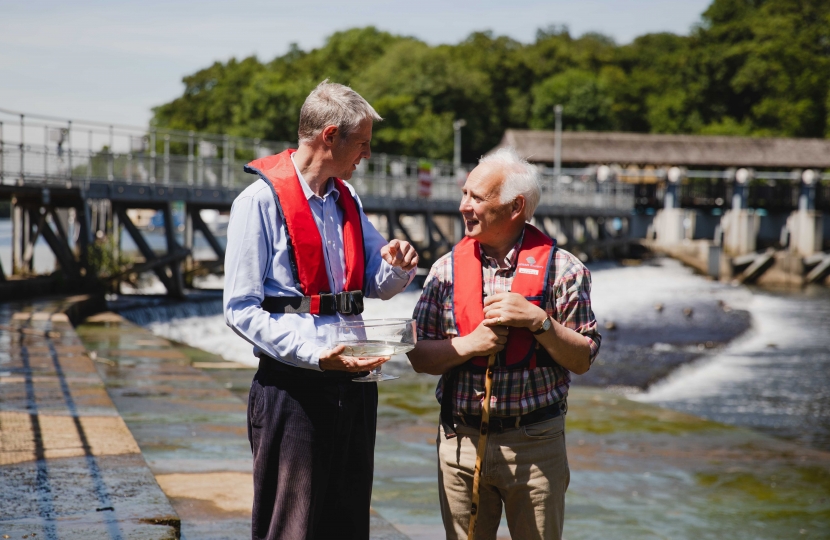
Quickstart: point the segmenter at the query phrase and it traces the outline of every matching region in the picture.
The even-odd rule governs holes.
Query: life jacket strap
[[[265,297],[261,305],[264,310],[273,314],[296,313],[305,313],[317,315],[333,315],[337,313],[344,315],[357,315],[362,314],[364,307],[362,291],[345,291],[337,294],[323,293],[318,295],[304,296]]]

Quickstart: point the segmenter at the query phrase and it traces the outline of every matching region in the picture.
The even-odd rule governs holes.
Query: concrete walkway
[[[179,538],[179,519],[145,462],[133,437],[109,397],[99,375],[63,311],[70,303],[80,298],[69,301],[44,301],[26,305],[0,304],[0,497],[0,534],[1,538],[158,539]]]

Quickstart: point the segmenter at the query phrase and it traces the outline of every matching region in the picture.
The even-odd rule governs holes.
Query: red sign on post
[[[433,179],[432,172],[432,164],[428,162],[420,162],[418,169],[418,196],[421,198],[430,198]]]

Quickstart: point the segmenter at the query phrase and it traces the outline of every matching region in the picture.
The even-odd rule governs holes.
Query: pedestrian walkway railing
[[[170,129],[144,128],[84,121],[74,121],[39,115],[23,114],[0,108],[0,185],[49,185],[83,187],[94,181],[240,189],[251,183],[252,177],[243,173],[243,166],[251,160],[295,147],[296,143]],[[437,201],[460,200],[460,188],[473,164],[463,164],[458,170],[449,161],[374,153],[370,159],[361,162],[352,180],[360,195],[393,199],[427,199]],[[543,189],[541,205],[628,210],[634,207],[634,186],[605,179],[595,168],[564,169],[558,178],[551,169],[541,168]]]

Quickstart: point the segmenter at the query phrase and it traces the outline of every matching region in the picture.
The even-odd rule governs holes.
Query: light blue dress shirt
[[[271,187],[259,178],[234,200],[228,225],[225,261],[225,285],[223,299],[225,321],[235,332],[254,346],[254,355],[261,351],[290,365],[319,371],[319,355],[326,347],[324,325],[342,320],[356,320],[361,316],[294,314],[272,314],[262,309],[260,304],[266,296],[302,296],[300,290],[292,275],[284,226],[278,214]],[[331,292],[342,292],[345,285],[345,260],[342,228],[343,214],[336,201],[340,195],[332,180],[328,180],[326,192],[321,198],[311,190],[294,165],[323,242],[325,259]],[[383,261],[379,252],[387,242],[367,219],[354,189],[346,184],[358,202],[363,229],[366,264],[364,282],[366,296],[385,300],[404,290],[414,276],[415,271],[406,272]]]

